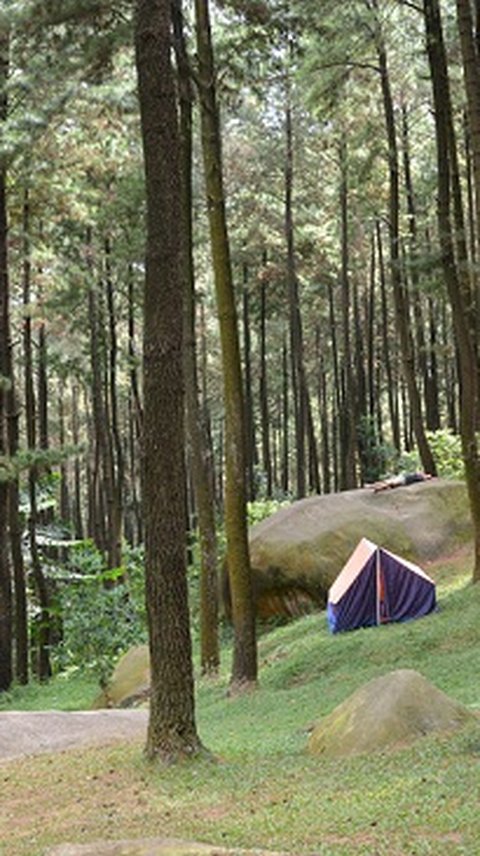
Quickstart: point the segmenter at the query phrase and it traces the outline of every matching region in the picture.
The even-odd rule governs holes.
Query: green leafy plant
[[[460,437],[448,429],[427,432],[427,436],[437,468],[437,475],[443,478],[458,479],[464,479],[464,467],[462,455]],[[422,468],[417,449],[410,452],[405,452],[392,462],[391,469],[387,472],[411,472]]]
[[[460,437],[448,430],[444,429],[428,433],[428,439],[431,446],[435,461],[437,465],[439,475],[445,478],[464,478],[464,466],[462,456]]]
[[[131,646],[146,640],[146,619],[145,615],[142,556],[140,551],[127,551],[124,566],[113,570],[106,570],[101,555],[90,542],[84,542],[71,550],[69,562],[70,574],[68,581],[58,592],[58,610],[62,617],[62,640],[53,653],[53,658],[58,671],[74,666],[83,670],[94,672],[102,685],[107,681],[117,657]]]
[[[247,507],[248,521],[249,526],[252,526],[260,522],[264,519],[270,516],[282,508],[286,507],[291,504],[289,500],[265,499],[249,502]]]

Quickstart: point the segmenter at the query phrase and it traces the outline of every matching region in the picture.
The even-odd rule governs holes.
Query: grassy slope
[[[219,682],[201,681],[198,688],[198,725],[204,743],[219,757],[220,763],[202,761],[163,771],[146,765],[139,745],[63,753],[0,766],[0,856],[38,856],[49,843],[164,834],[237,846],[262,846],[297,854],[413,856],[427,854],[472,854],[480,852],[480,723],[453,737],[429,737],[397,753],[329,762],[309,757],[305,751],[309,726],[368,679],[398,667],[416,668],[442,689],[474,709],[480,709],[478,670],[480,659],[480,586],[470,587],[465,571],[467,560],[461,558],[430,570],[439,583],[439,613],[420,621],[331,637],[326,631],[324,615],[312,616],[263,636],[260,643],[261,687],[255,694],[227,700],[228,657]],[[18,690],[8,707],[73,707],[68,682],[54,682],[45,691]]]

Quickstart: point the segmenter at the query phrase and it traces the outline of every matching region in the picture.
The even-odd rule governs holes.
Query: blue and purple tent
[[[404,621],[421,617],[433,611],[436,605],[435,584],[421,568],[376,545],[363,537],[329,590],[327,609],[328,626],[332,632],[337,632],[387,623]]]

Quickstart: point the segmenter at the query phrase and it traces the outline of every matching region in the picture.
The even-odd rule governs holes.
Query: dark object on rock
[[[377,492],[403,486],[408,486],[420,482],[427,481],[433,478],[433,476],[427,473],[420,471],[410,473],[404,473],[392,476],[378,481],[370,485],[366,485],[366,487],[372,487],[375,493]]]

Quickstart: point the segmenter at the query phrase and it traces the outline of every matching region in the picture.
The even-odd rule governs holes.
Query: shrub
[[[464,479],[464,466],[462,456],[460,437],[447,430],[439,430],[427,433],[428,438],[437,467],[439,476],[446,478],[460,479]]]
[[[144,597],[144,574],[142,554],[140,550],[126,550],[124,566],[112,571],[105,568],[101,555],[89,541],[71,549],[69,560],[70,573],[67,581],[60,589],[58,595],[58,607],[62,621],[62,640],[52,653],[53,661],[58,671],[72,666],[95,672],[101,684],[107,680],[118,656],[133,645],[145,641],[147,637]]]
[[[265,499],[261,500],[256,500],[248,503],[247,509],[248,519],[248,525],[252,526],[260,522],[273,514],[277,511],[291,504],[290,500]]]
[[[427,437],[437,468],[437,473],[441,478],[464,479],[464,468],[461,449],[461,441],[459,436],[446,429],[427,432]],[[398,472],[420,470],[422,466],[417,449],[410,452],[405,452],[400,455],[392,471]]]

